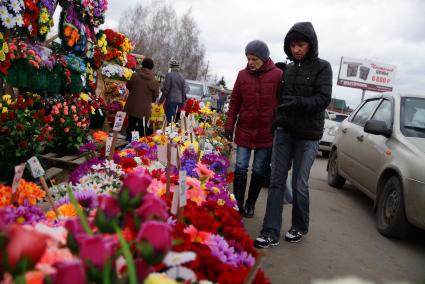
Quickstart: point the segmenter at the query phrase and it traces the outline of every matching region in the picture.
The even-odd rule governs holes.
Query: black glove
[[[278,111],[288,110],[289,109],[293,109],[298,103],[298,101],[296,97],[294,96],[285,96],[283,97],[282,98],[282,105],[281,103],[278,107]]]
[[[223,134],[226,139],[231,142],[233,141],[233,131],[225,131],[224,134]]]

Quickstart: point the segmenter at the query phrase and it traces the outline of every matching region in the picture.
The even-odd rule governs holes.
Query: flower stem
[[[116,223],[112,223],[118,236],[123,252],[125,259],[126,259],[129,277],[129,283],[132,284],[137,284],[137,276],[133,257],[130,250],[129,246],[125,240],[124,238],[121,230]]]
[[[89,225],[86,217],[80,207],[76,199],[72,189],[69,185],[67,190],[69,197],[71,203],[75,209],[82,225],[85,231],[88,235],[93,235],[93,233]]]

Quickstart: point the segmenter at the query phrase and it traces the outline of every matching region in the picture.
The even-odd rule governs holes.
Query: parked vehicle
[[[194,98],[198,100],[200,102],[211,102],[211,96],[209,92],[208,88],[205,82],[199,81],[190,80],[186,80],[187,94],[186,92],[187,98]]]
[[[333,142],[339,125],[339,122],[335,121],[336,117],[333,113],[331,113],[326,110],[325,113],[324,132],[322,137],[320,141],[319,142],[319,150],[324,158],[328,158],[331,148]]]
[[[328,163],[328,184],[334,187],[341,188],[347,180],[374,200],[374,206],[376,210],[378,231],[385,236],[399,238],[407,237],[412,225],[425,229],[425,95],[408,95],[393,93],[385,93],[366,100],[345,120],[340,125],[332,147]]]

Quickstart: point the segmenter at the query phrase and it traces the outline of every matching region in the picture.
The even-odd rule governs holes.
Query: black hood
[[[305,59],[310,58],[317,58],[318,56],[318,43],[317,36],[314,29],[312,24],[309,22],[301,22],[297,23],[290,29],[285,37],[284,44],[284,50],[286,54],[291,61],[295,61],[295,58],[293,56],[291,52],[290,45],[288,41],[288,34],[295,31],[300,33],[307,37],[308,38],[311,45],[311,47],[310,51],[306,57]]]

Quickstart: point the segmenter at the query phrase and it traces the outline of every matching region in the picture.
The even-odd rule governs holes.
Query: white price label
[[[125,116],[126,118],[126,113],[121,111],[119,111],[116,113],[115,120],[113,130],[114,131],[120,131],[122,128],[124,122]]]
[[[132,131],[131,133],[132,137],[131,141],[133,142],[134,141],[138,141],[140,138],[139,132],[137,131]]]
[[[103,116],[104,116],[103,112],[101,108],[98,109],[100,115]]]
[[[24,172],[26,163],[23,163],[23,164],[16,166],[15,167],[15,175],[13,180],[12,189],[12,190],[13,195],[16,191],[19,184],[20,179],[21,179]]]
[[[186,178],[187,174],[186,171],[179,171],[179,207],[185,207],[187,203],[186,188]]]
[[[142,119],[143,121],[143,127],[147,126],[146,125],[146,120],[144,115]]]
[[[177,214],[179,201],[179,187],[174,187],[174,190],[172,202],[171,213],[175,215]]]
[[[32,175],[34,178],[38,178],[44,175],[45,173],[45,172],[38,159],[36,158],[38,157],[32,157],[27,161],[30,167]]]
[[[108,157],[111,151],[112,144],[113,138],[114,137],[108,136],[106,143],[105,150],[105,157]]]

